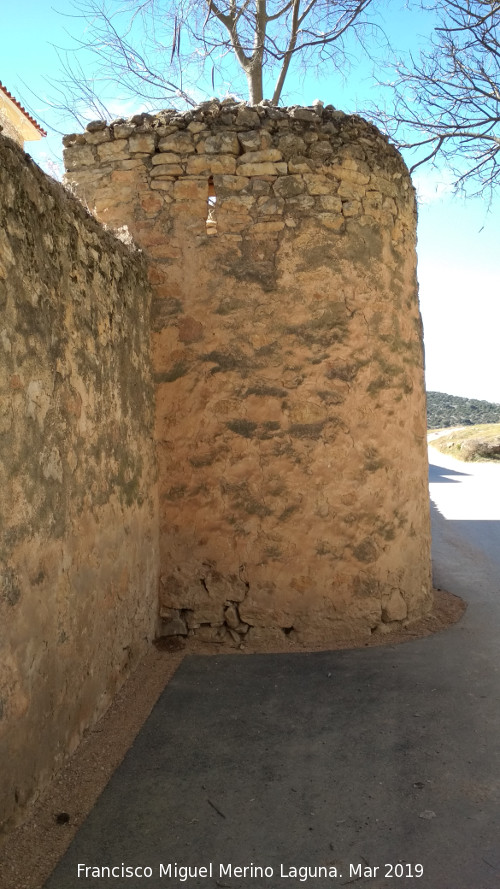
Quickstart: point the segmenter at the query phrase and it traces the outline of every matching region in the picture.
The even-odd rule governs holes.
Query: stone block
[[[177,131],[164,138],[160,139],[158,146],[159,150],[162,151],[171,152],[183,155],[194,153],[195,149],[192,135],[185,131]]]
[[[224,613],[224,618],[226,623],[231,629],[235,630],[240,624],[240,619],[238,611],[236,607],[232,604],[225,608]]]
[[[299,107],[301,108],[292,108],[290,111],[290,116],[295,119],[303,121],[319,123],[321,122],[321,117],[317,114],[315,110],[306,108]]]
[[[129,149],[132,154],[138,152],[146,154],[151,154],[155,149],[155,135],[152,133],[139,133],[141,134],[131,135],[129,139]]]
[[[235,194],[225,197],[217,206],[217,214],[224,213],[228,214],[241,212],[242,210],[246,211],[255,205],[256,198],[252,195],[242,195]]]
[[[178,617],[167,620],[163,620],[159,635],[162,637],[179,636],[187,636],[188,630],[186,623],[182,618]]]
[[[105,128],[99,131],[87,133],[86,138],[86,143],[90,145],[95,145],[111,141],[111,134],[109,128]]]
[[[316,205],[314,197],[306,194],[298,194],[286,198],[286,209],[299,214],[308,213],[314,209]]]
[[[137,184],[146,183],[146,171],[143,169],[134,169],[130,170],[114,170],[111,174],[110,181],[120,186],[128,184]]]
[[[173,183],[176,181],[174,177],[169,177],[165,176],[160,179],[155,179],[150,182],[150,188],[153,190],[157,190],[166,192],[171,193],[172,191]]]
[[[308,193],[312,195],[320,195],[331,194],[332,190],[332,185],[331,180],[329,180],[323,175],[305,174],[303,177]]]
[[[97,146],[97,152],[101,160],[104,161],[120,159],[126,159],[129,155],[128,140],[122,139],[113,141]]]
[[[282,221],[277,220],[277,221],[260,222],[256,223],[252,226],[252,233],[257,234],[278,232],[283,230],[286,224]]]
[[[169,152],[165,152],[167,151],[153,155],[151,159],[153,167],[162,165],[167,164],[180,164],[181,160],[181,156],[179,153]]]
[[[370,181],[370,175],[351,168],[352,167],[345,162],[341,165],[335,164],[329,166],[329,172],[337,178],[347,183],[352,183],[356,185],[367,185]]]
[[[237,161],[238,165],[243,164],[257,164],[270,162],[273,163],[283,160],[283,155],[278,149],[270,148],[265,150],[253,151],[247,152],[239,157]]]
[[[258,212],[259,216],[274,215],[282,215],[285,203],[284,198],[276,198],[262,197],[258,199]]]
[[[327,211],[336,213],[341,214],[342,210],[342,203],[341,198],[334,194],[321,194],[318,198],[318,205],[323,211]]]
[[[220,190],[225,191],[239,192],[248,187],[250,182],[249,178],[241,175],[241,171],[238,171],[240,175],[222,175],[214,180],[216,192]]]
[[[305,173],[310,173],[314,171],[315,167],[314,162],[308,158],[302,155],[295,155],[288,160],[288,170],[290,174]]]
[[[307,148],[305,140],[300,136],[289,132],[280,136],[277,141],[278,148],[282,151],[284,157],[289,160],[291,158],[295,156],[305,156],[307,152]]]
[[[361,201],[365,196],[365,190],[364,186],[349,182],[342,181],[338,187],[337,192],[341,198],[351,201]]]
[[[150,172],[151,179],[155,180],[161,177],[175,177],[182,176],[184,172],[183,166],[173,163],[169,164],[165,164],[154,166]]]
[[[240,152],[240,147],[236,133],[230,132],[220,132],[207,137],[199,142],[196,147],[197,153],[208,154],[231,154],[237,156]]]
[[[218,174],[234,174],[236,170],[236,158],[231,155],[192,155],[187,159],[186,166],[186,173],[189,175],[204,175],[208,176]]]
[[[361,215],[362,211],[362,206],[361,202],[356,200],[346,201],[342,203],[342,212],[344,217],[353,217]]]
[[[256,129],[238,133],[238,139],[244,151],[249,152],[264,150],[270,148],[272,144],[272,136],[267,130],[261,129]]]
[[[273,191],[277,196],[287,198],[294,197],[305,192],[305,183],[303,177],[298,175],[289,175],[291,176],[282,177],[276,180],[273,187]]]
[[[343,216],[330,213],[318,213],[318,219],[321,225],[329,230],[339,232],[343,230],[345,226],[345,222]]]
[[[400,591],[396,589],[394,589],[389,596],[382,599],[382,619],[384,622],[401,621],[406,619],[408,612],[407,605]]]
[[[115,124],[112,128],[115,139],[125,139],[134,133],[136,128],[134,124],[124,123],[122,124]]]
[[[398,194],[398,187],[393,180],[389,180],[379,176],[373,176],[370,182],[371,187],[376,190],[389,197],[396,198]]]
[[[204,123],[197,121],[193,121],[188,124],[186,129],[190,132],[194,134],[198,134],[206,129],[206,125]]]
[[[260,120],[258,113],[250,109],[240,106],[237,111],[236,118],[236,126],[250,127],[253,128],[259,126]]]
[[[79,169],[80,167],[93,166],[95,162],[94,154],[90,146],[82,145],[75,145],[74,147],[68,148],[62,152],[66,171],[73,171]]]

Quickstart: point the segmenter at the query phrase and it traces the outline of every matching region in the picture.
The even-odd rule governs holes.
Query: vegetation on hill
[[[469,427],[446,434],[432,441],[432,446],[436,448],[443,453],[468,462],[500,461],[500,424],[485,424]]]
[[[480,424],[500,423],[500,405],[481,400],[466,398],[433,391],[427,393],[427,416],[429,429],[444,428],[455,426],[470,426]]]

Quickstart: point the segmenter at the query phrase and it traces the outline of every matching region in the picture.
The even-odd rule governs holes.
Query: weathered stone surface
[[[288,198],[303,193],[305,190],[305,183],[302,176],[294,175],[290,175],[288,176],[277,179],[273,187],[273,190],[277,196]]]
[[[0,770],[0,832],[61,765],[86,730],[99,717],[144,652],[155,631],[158,565],[155,459],[152,443],[153,397],[149,352],[149,291],[144,260],[103,229],[63,187],[45,175],[10,140],[0,138],[0,303],[3,309],[0,342],[0,620],[0,760],[9,766]],[[86,170],[88,154],[78,147],[78,155]]]
[[[242,176],[272,176],[277,175],[280,171],[276,163],[263,162],[261,163],[257,162],[255,163],[245,163],[237,167],[237,173]]]
[[[324,176],[318,175],[314,175],[307,173],[303,178],[308,193],[312,195],[327,195],[331,194],[331,186],[328,180]]]
[[[313,122],[319,122],[321,119],[315,110],[310,109],[306,108],[292,108],[290,111],[290,116],[298,120]]]
[[[382,618],[383,622],[401,621],[407,617],[408,609],[407,605],[400,591],[396,589],[390,593],[390,595],[382,600]]]
[[[260,122],[259,116],[256,112],[251,110],[244,107],[240,107],[237,111],[236,120],[236,126],[252,127],[259,126]]]
[[[175,182],[173,190],[174,199],[179,200],[190,200],[197,199],[208,200],[208,187],[206,179],[202,178],[200,179],[180,179]]]
[[[244,151],[250,152],[268,149],[272,144],[272,137],[268,130],[262,129],[258,129],[238,133],[238,139]]]
[[[86,130],[88,133],[93,134],[99,131],[105,130],[106,126],[106,120],[97,120],[91,122],[87,125]]]
[[[295,155],[288,161],[288,170],[290,174],[303,173],[309,173],[315,170],[315,166],[313,160],[302,155]]]
[[[136,152],[151,154],[155,149],[155,136],[150,133],[144,133],[142,134],[134,135],[129,138],[129,149],[132,154]]]
[[[179,164],[171,162],[172,163],[163,163],[160,165],[155,165],[150,172],[151,179],[156,179],[160,177],[176,177],[181,176],[184,172],[184,168]],[[168,157],[172,157],[172,155],[168,155]]]
[[[122,124],[114,124],[113,128],[113,132],[115,139],[124,139],[129,137],[135,130],[135,125],[127,123]]]
[[[169,620],[163,620],[159,635],[166,637],[173,636],[187,636],[188,632],[188,628],[186,622],[180,616]]]
[[[67,171],[71,171],[82,167],[93,166],[95,163],[94,155],[92,149],[87,146],[76,145],[63,151],[64,164]]]
[[[176,132],[160,140],[158,146],[160,151],[173,152],[183,155],[193,153],[195,150],[192,136],[186,132]]]
[[[236,630],[240,624],[240,619],[238,611],[236,607],[232,604],[225,608],[224,612],[224,616],[226,624],[232,629]]]
[[[239,155],[240,151],[240,147],[236,133],[230,132],[220,132],[208,137],[197,145],[197,151],[200,151],[200,146],[203,145],[203,151],[199,153],[210,154],[228,154]]]
[[[111,141],[111,135],[110,131],[108,127],[105,127],[95,132],[89,132],[86,136],[86,143],[91,145],[93,144],[95,145]]]
[[[158,304],[153,323],[153,348],[157,386],[156,440],[159,460],[162,571],[179,579],[161,590],[161,608],[190,614],[189,631],[235,645],[243,626],[281,639],[284,633],[309,641],[373,629],[423,614],[430,604],[429,541],[424,399],[421,340],[415,273],[415,202],[410,180],[400,156],[371,124],[326,107],[277,109],[264,103],[256,109],[212,101],[195,110],[196,122],[178,115],[178,129],[160,141],[160,149],[183,160],[174,164],[160,164],[158,151],[145,158],[152,190],[165,187],[165,204],[148,216],[131,185],[127,206],[123,190],[114,208],[148,256]],[[43,458],[46,471],[58,474],[58,458],[49,451]]]
[[[167,164],[180,164],[181,159],[181,155],[177,153],[164,151],[158,154],[153,155],[152,160],[153,166],[157,166]]]
[[[203,174],[207,176],[218,174],[234,174],[236,170],[236,157],[229,155],[191,155],[188,159],[186,165],[186,175],[198,175]]]
[[[282,153],[278,149],[270,148],[269,149],[257,151],[249,151],[245,153],[238,158],[238,164],[257,164],[269,162],[274,163],[283,159]]]
[[[128,141],[124,139],[119,139],[112,142],[105,143],[97,147],[97,151],[99,158],[103,161],[119,159],[128,157]]]

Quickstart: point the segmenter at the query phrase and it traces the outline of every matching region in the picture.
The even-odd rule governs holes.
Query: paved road
[[[500,889],[500,596],[498,467],[470,467],[444,460],[431,451],[436,584],[462,595],[471,603],[463,620],[447,632],[403,645],[353,651],[273,656],[186,658],[48,884],[45,889],[80,889],[84,887],[163,889],[339,889]],[[78,871],[78,867],[122,866],[151,868],[151,876],[111,877]],[[330,867],[330,876],[313,877],[292,868]],[[262,877],[250,870],[240,876],[231,867],[269,868]],[[182,871],[175,875],[175,864],[196,868],[185,882]]]
[[[478,463],[468,464],[440,454],[435,448],[429,447],[429,472],[432,520],[433,524],[433,552],[434,578],[437,585],[456,593],[467,599],[472,593],[474,605],[490,603],[496,615],[500,594],[500,463]]]

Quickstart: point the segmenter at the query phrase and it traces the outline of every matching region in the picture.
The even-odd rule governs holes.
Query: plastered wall
[[[46,177],[10,139],[0,139],[0,640],[0,829],[13,822],[23,807],[77,745],[84,731],[103,711],[152,638],[156,624],[158,563],[156,476],[152,431],[154,414],[149,352],[150,295],[143,259],[106,232],[63,187]]]
[[[67,180],[102,220],[127,225],[148,258],[153,292],[152,338],[156,387],[156,438],[159,467],[161,579],[160,607],[164,634],[191,634],[236,645],[247,637],[270,640],[285,633],[301,641],[331,639],[336,633],[385,631],[423,614],[430,606],[430,575],[425,404],[421,324],[416,281],[416,209],[414,192],[401,156],[373,126],[328,107],[284,109],[211,101],[183,115],[172,111],[89,125],[86,132],[65,137]]]

